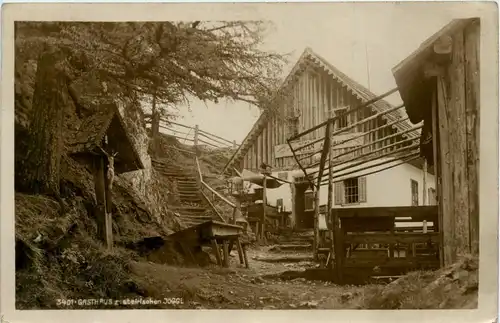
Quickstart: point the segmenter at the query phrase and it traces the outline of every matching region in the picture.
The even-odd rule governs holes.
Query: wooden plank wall
[[[277,169],[288,169],[296,164],[294,157],[275,158],[274,149],[276,145],[286,144],[292,128],[287,122],[287,117],[293,116],[294,111],[299,111],[298,126],[299,133],[327,120],[330,107],[335,110],[344,107],[356,107],[362,103],[348,88],[337,81],[330,75],[324,71],[314,66],[307,66],[301,74],[297,76],[289,91],[291,99],[286,101],[279,109],[280,116],[270,117],[257,138],[254,138],[252,143],[245,156],[242,156],[243,162],[242,167],[257,171],[261,163],[265,162]],[[382,117],[358,126],[349,132],[366,132],[377,127],[385,126],[386,122]],[[375,112],[370,109],[363,109],[346,116],[348,125],[373,115]],[[396,133],[392,126],[365,136],[365,143]],[[402,138],[391,138],[384,142],[366,148],[353,155],[358,155],[394,142]],[[301,138],[303,140],[311,140],[324,137],[324,127]],[[340,154],[346,150],[334,150],[335,155]],[[339,130],[338,123],[334,129]]]
[[[443,225],[444,265],[448,265],[456,261],[456,257],[472,253],[479,254],[479,195],[478,191],[479,161],[479,37],[479,20],[466,28],[453,35],[453,46],[452,59],[444,76],[440,77],[438,84],[438,93],[439,151],[441,188],[442,192],[440,199],[443,217]]]

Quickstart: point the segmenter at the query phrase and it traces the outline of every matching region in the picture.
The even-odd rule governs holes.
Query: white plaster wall
[[[411,179],[416,180],[419,184],[419,205],[423,205],[423,174],[422,170],[409,164],[404,164],[377,173],[366,176],[367,198],[367,202],[354,205],[345,206],[335,205],[332,207],[368,207],[391,206],[411,206]],[[292,197],[290,184],[283,184],[280,188],[267,190],[267,200],[270,205],[276,205],[276,200],[282,197],[285,210],[292,211]],[[393,163],[375,167],[334,179],[336,181],[358,176],[401,162],[395,159]],[[328,185],[320,187],[320,205],[327,204],[328,194]],[[435,180],[433,175],[427,173],[427,188],[435,188]],[[293,177],[303,176],[302,171],[298,170],[288,172],[288,181],[293,181]],[[351,172],[357,168],[366,167],[368,163],[355,168],[344,171]],[[378,160],[369,163],[376,164],[382,160]],[[278,172],[274,172],[273,176],[278,177]],[[339,167],[344,167],[346,164]]]

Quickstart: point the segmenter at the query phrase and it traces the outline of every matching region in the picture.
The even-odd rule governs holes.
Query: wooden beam
[[[223,266],[225,267],[229,267],[229,248],[228,241],[225,239],[223,242]]]
[[[418,149],[420,145],[419,143],[414,143],[414,144],[396,149],[388,153],[385,153],[368,158],[362,159],[367,156],[375,154],[382,151],[382,149],[378,150],[371,151],[365,154],[363,154],[350,160],[350,161],[357,160],[361,161],[356,162],[335,170],[335,172],[339,172],[348,169],[359,166],[366,163],[386,157],[391,156],[391,155],[396,156],[397,153],[401,153],[411,149]],[[388,146],[385,148],[393,147],[407,142],[414,141],[414,139],[407,139],[398,142],[394,144]],[[344,162],[338,162],[333,164],[333,167],[339,166],[346,163]],[[318,173],[319,175],[319,171],[315,171],[308,174],[312,175]],[[325,176],[322,173],[321,176]]]
[[[463,31],[456,33],[453,37],[453,42],[452,63],[450,66],[448,78],[450,85],[450,92],[448,110],[448,115],[450,119],[450,153],[452,173],[452,180],[451,184],[453,200],[452,206],[453,210],[455,226],[455,236],[457,256],[465,256],[470,254],[469,227],[469,191],[467,177],[467,156],[465,152],[467,151],[466,118],[466,99],[465,86],[466,82],[465,73],[465,57],[464,36]]]
[[[333,227],[332,227],[334,239],[334,264],[333,266],[335,277],[340,284],[343,280],[343,275],[342,275],[344,263],[345,253],[343,236],[344,236],[343,230],[340,225],[340,220],[338,214],[339,209],[331,209],[330,212],[332,213]]]
[[[397,157],[402,161],[398,163],[394,163],[394,160],[387,161],[387,160],[360,168],[344,173],[338,174],[333,177],[333,179],[343,178],[348,175],[361,172],[361,171],[387,164],[392,164],[392,165],[377,169],[373,171],[366,173],[362,173],[357,177],[363,176],[367,176],[373,174],[379,173],[386,170],[405,164],[413,160],[420,159],[419,152],[415,152],[400,156]],[[344,180],[340,180],[334,181],[334,183]],[[325,184],[325,181],[322,181],[322,184]]]
[[[328,147],[328,167],[329,171],[328,184],[328,193],[327,204],[326,219],[328,225],[330,238],[330,244],[329,249],[330,251],[328,257],[329,259],[333,257],[335,251],[334,248],[334,221],[332,215],[331,210],[333,206],[333,193],[334,195],[333,176],[332,157],[333,151],[331,143]],[[333,114],[333,110],[331,105],[331,101],[329,101],[329,108],[327,117],[331,118]],[[334,124],[329,122],[330,130],[334,128]],[[330,132],[328,135],[329,139],[331,137]],[[326,264],[328,267],[328,259]]]
[[[344,235],[344,243],[349,244],[403,244],[426,243],[426,242],[439,243],[439,237],[438,233],[427,233],[401,232],[396,233],[352,233]]]
[[[106,199],[106,175],[104,163],[104,156],[100,155],[94,157],[94,180],[96,200],[97,203],[96,208],[96,214],[98,230],[98,234],[109,250],[112,246],[112,231],[109,230],[113,228],[109,223],[110,218],[107,214]]]
[[[480,65],[479,61],[480,35],[480,28],[479,21],[475,21],[468,26],[465,31],[465,48],[466,100],[467,154],[467,178],[469,194],[469,217],[471,252],[474,256],[479,254],[479,188],[478,182],[479,172],[479,165],[480,111],[479,103],[480,83]]]
[[[216,239],[211,239],[212,249],[215,255],[217,262],[218,265],[221,266],[222,266],[222,260],[220,252],[220,249],[217,243]]]
[[[400,218],[411,217],[415,222],[424,220],[433,221],[437,220],[437,206],[433,205],[431,206],[420,206],[416,207],[408,206],[384,207],[369,207],[349,208],[337,209],[336,213],[341,219],[346,218],[369,218],[392,217],[402,217]]]
[[[319,229],[319,203],[320,205],[319,196],[319,187],[314,186],[316,187],[313,187],[314,193],[314,230],[313,257],[316,262],[318,259],[318,252],[320,236]]]
[[[439,231],[440,235],[439,253],[440,267],[444,266],[443,233],[443,212],[441,198],[442,194],[441,181],[442,183],[441,172],[441,168],[439,152],[439,132],[438,107],[438,97],[437,82],[432,95],[432,103],[431,107],[432,119],[431,118],[432,126],[432,132],[433,154],[433,166],[435,175],[436,189],[436,199],[438,207],[438,213],[437,230]],[[436,226],[436,223],[433,224]]]
[[[242,248],[243,254],[245,265],[246,268],[249,268],[249,264],[246,250],[246,245],[244,244],[242,244]]]
[[[303,172],[305,177],[309,183],[313,186],[315,185],[313,181],[312,181],[308,175],[307,171],[306,170],[301,164],[298,160],[297,156],[295,152],[292,147],[290,140],[287,140],[287,142],[290,148],[294,158],[296,161],[299,167],[302,171]]]
[[[422,170],[423,175],[423,194],[422,199],[423,197],[423,203],[422,203],[425,207],[427,204],[427,158],[426,160],[424,156],[423,167],[423,172]]]
[[[406,257],[402,258],[369,258],[365,259],[361,258],[350,258],[345,260],[344,268],[372,268],[376,266],[387,268],[400,268],[402,269],[407,268],[409,269],[414,268],[418,268],[423,265],[426,268],[435,268],[439,266],[438,260],[434,257],[419,257],[407,259]]]
[[[373,99],[361,104],[352,110],[353,111],[357,111],[362,109],[376,102],[393,93],[397,91],[397,87]],[[297,135],[290,138],[289,140],[295,140],[322,127],[326,125],[329,120],[326,121],[321,123],[309,129],[302,132]],[[377,114],[379,115],[383,115],[391,112],[398,109],[399,108],[403,107],[403,105],[399,106],[394,108],[395,109],[390,109],[385,111],[381,114]],[[340,115],[335,117],[338,118],[344,116],[344,114]],[[356,123],[357,127],[358,123]]]
[[[449,184],[453,183],[452,174],[453,169],[451,168],[452,162],[450,152],[450,128],[448,114],[447,100],[448,96],[447,91],[448,86],[444,77],[438,77],[438,110],[439,134],[441,185],[441,192],[440,201],[442,208],[443,220],[442,227],[439,228],[443,233],[443,255],[444,267],[454,263],[456,258],[455,233],[455,221],[453,211],[453,186]]]
[[[263,203],[261,225],[261,240],[263,240],[265,239],[266,219],[267,199],[267,178],[265,174],[264,173],[263,186]]]
[[[238,238],[236,240],[237,248],[240,264],[242,264],[244,265],[245,263],[243,255],[243,251],[241,243],[238,236]]]
[[[451,36],[445,35],[441,37],[434,43],[433,48],[435,54],[440,55],[445,55],[449,56],[452,52],[453,46],[453,40]]]

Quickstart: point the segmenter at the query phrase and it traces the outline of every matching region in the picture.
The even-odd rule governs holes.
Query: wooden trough
[[[239,257],[240,264],[244,264],[248,269],[248,260],[246,252],[246,244],[241,241],[240,237],[243,232],[243,228],[237,225],[220,222],[212,220],[211,220],[192,226],[169,235],[169,238],[180,243],[181,246],[188,255],[192,256],[191,249],[206,246],[211,246],[217,260],[218,265],[229,267],[229,254],[233,246],[236,245]]]

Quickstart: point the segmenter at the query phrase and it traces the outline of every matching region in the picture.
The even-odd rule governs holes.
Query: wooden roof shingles
[[[66,141],[67,146],[69,153],[74,154],[92,151],[95,147],[99,146],[117,111],[108,107],[107,108],[99,110],[84,120],[78,130],[73,133]]]
[[[308,46],[304,51],[284,81],[278,92],[286,91],[286,88],[292,84],[295,77],[303,71],[302,66],[313,63],[312,64],[322,69],[334,79],[346,87],[359,99],[364,103],[377,97],[373,92],[355,81],[339,70],[319,55],[314,52]],[[224,171],[228,168],[233,166],[238,159],[247,152],[250,145],[250,141],[259,135],[263,128],[269,114],[264,110],[247,135],[238,149],[227,164]],[[391,104],[384,100],[379,100],[369,105],[374,113],[379,113],[394,108]],[[399,109],[381,116],[389,122],[405,119],[407,117],[404,109]],[[413,127],[409,121],[396,123],[392,126],[398,131],[402,132]],[[417,130],[401,135],[407,138],[415,138],[417,141],[420,135],[420,130]]]
[[[131,162],[136,166],[132,168],[127,165],[125,171],[130,171],[135,169],[144,169],[145,167],[139,153],[136,148],[125,123],[115,103],[105,103],[100,106],[100,109],[84,120],[78,130],[73,133],[66,141],[66,145],[67,149],[70,154],[84,154],[93,152],[101,143],[103,138],[109,130],[112,124],[119,125],[122,139],[126,139],[127,146],[119,145],[120,148],[129,150],[129,153],[120,153],[120,157],[129,156],[130,160],[127,162]],[[113,123],[114,119],[117,122]]]

